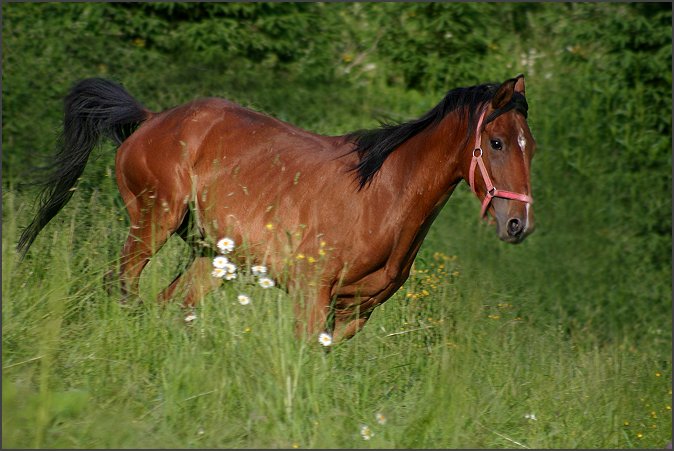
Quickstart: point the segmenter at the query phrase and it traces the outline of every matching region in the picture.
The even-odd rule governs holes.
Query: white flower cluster
[[[370,440],[375,434],[373,430],[367,425],[361,423],[360,430],[360,434],[363,440]],[[384,414],[380,412],[375,414],[375,418],[376,422],[380,425],[385,425],[387,420]]]
[[[235,241],[228,237],[220,239],[217,243],[217,247],[221,254],[215,257],[212,263],[214,268],[211,274],[213,277],[222,278],[229,281],[237,278],[237,267],[224,255],[233,251],[235,247]],[[256,265],[251,268],[252,274],[258,278],[257,282],[261,287],[266,289],[275,286],[275,282],[271,278],[267,276],[267,267],[260,265]],[[241,302],[241,298],[239,300],[243,305],[247,305],[246,301]]]
[[[237,267],[224,255],[219,255],[214,258],[212,263],[214,268],[211,274],[213,277],[222,278],[226,280],[234,280],[237,276]],[[226,237],[221,239],[217,243],[217,247],[222,254],[226,254],[232,251],[235,247],[235,243],[233,239]]]
[[[374,436],[374,432],[371,430],[369,426],[365,425],[361,425],[360,430],[360,434],[364,441],[365,440],[369,440]]]
[[[274,286],[275,284],[273,280],[267,276],[267,268],[262,265],[256,265],[251,268],[252,274],[258,278],[258,283],[261,287],[266,289]]]
[[[237,276],[237,267],[232,263],[223,255],[219,255],[213,259],[212,263],[214,268],[211,274],[213,277],[222,278],[226,280],[234,280]]]

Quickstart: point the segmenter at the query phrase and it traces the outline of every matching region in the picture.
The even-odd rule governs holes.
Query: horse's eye
[[[503,146],[501,141],[497,139],[494,139],[490,140],[491,147],[495,150],[502,150]]]

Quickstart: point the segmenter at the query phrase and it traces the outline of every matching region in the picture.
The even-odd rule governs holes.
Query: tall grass
[[[660,447],[670,439],[671,407],[671,372],[668,357],[655,348],[635,346],[631,338],[602,341],[592,332],[569,336],[560,317],[551,316],[531,292],[513,293],[481,266],[478,280],[462,258],[440,247],[424,246],[409,282],[392,299],[378,309],[362,333],[326,353],[317,343],[298,341],[293,334],[292,300],[280,290],[230,285],[207,297],[190,325],[176,304],[161,310],[151,300],[177,269],[184,249],[178,239],[172,240],[148,268],[140,288],[147,302],[136,309],[124,308],[102,285],[103,273],[113,264],[124,226],[111,226],[119,215],[110,196],[76,196],[54,224],[40,236],[26,262],[18,265],[13,249],[19,223],[26,223],[26,212],[16,208],[26,198],[5,192],[3,228],[3,447],[132,447],[347,447]],[[440,235],[457,232],[441,221],[428,242],[437,244]],[[235,298],[242,289],[252,296],[252,303],[242,307]],[[478,226],[467,232],[480,240],[487,231]],[[375,434],[365,441],[359,432],[364,424]],[[377,412],[387,417],[384,425],[375,420]],[[463,226],[478,222],[468,218]]]

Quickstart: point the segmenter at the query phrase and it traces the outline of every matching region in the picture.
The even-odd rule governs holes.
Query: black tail
[[[75,84],[65,99],[65,109],[63,131],[59,141],[59,151],[49,168],[49,172],[41,183],[43,187],[40,197],[40,207],[34,219],[22,232],[17,248],[22,258],[25,254],[39,233],[70,199],[74,190],[72,189],[83,172],[89,156],[103,136],[111,139],[119,146],[150,113],[122,87],[114,82],[97,78],[89,78]]]

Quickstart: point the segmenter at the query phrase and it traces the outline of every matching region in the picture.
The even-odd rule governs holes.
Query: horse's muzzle
[[[530,234],[534,231],[534,223],[527,218],[512,217],[504,221],[496,220],[497,228],[497,234],[501,240],[509,243],[516,244],[521,242]]]

